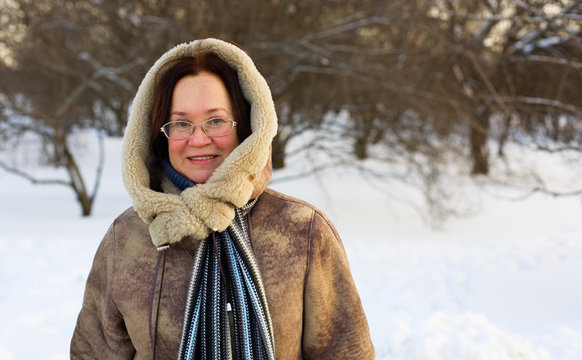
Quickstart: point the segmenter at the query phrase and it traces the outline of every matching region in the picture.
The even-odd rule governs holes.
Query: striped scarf
[[[250,243],[244,219],[244,215],[253,207],[255,199],[242,208],[235,209],[235,218],[229,227],[222,233],[214,232],[200,244],[195,256],[184,316],[184,324],[179,353],[179,360],[202,359],[256,359],[274,360],[274,341],[270,316],[260,273]],[[164,162],[164,172],[181,190],[194,184],[177,173],[168,162]]]

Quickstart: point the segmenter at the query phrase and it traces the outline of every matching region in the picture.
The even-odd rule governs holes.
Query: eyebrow
[[[230,114],[230,113],[227,109],[220,107],[216,107],[218,108],[212,108],[205,111],[206,116],[207,115],[222,111],[227,112],[225,113]],[[187,113],[182,111],[174,111],[170,113],[170,117],[172,115],[176,115],[183,116],[187,115]]]

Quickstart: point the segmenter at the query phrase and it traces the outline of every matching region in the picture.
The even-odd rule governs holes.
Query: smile
[[[189,160],[199,161],[212,159],[216,157],[214,156],[197,156],[199,157],[194,156],[192,157],[188,157]]]

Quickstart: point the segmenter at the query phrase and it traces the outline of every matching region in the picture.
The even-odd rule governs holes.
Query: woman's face
[[[188,121],[195,125],[200,125],[208,119],[219,117],[227,119],[233,119],[231,104],[227,91],[222,81],[217,75],[205,71],[197,75],[188,75],[178,81],[173,91],[170,113],[170,121]],[[239,140],[235,128],[227,136],[212,138],[208,137],[201,126],[196,126],[192,134],[188,139],[180,140],[168,139],[169,160],[174,169],[187,178],[198,184],[206,183],[214,171],[239,144]]]

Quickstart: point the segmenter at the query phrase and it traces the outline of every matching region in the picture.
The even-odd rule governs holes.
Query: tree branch
[[[99,156],[99,160],[96,171],[95,178],[94,186],[92,191],[90,195],[90,201],[92,202],[94,201],[99,188],[102,176],[105,160],[105,151],[104,138],[103,134],[100,132],[97,134],[98,138]]]
[[[582,62],[578,62],[570,59],[564,58],[557,58],[548,56],[538,55],[528,55],[524,57],[518,56],[513,56],[509,58],[511,61],[520,62],[538,62],[552,64],[562,65],[574,68],[579,70],[582,69]]]
[[[71,183],[63,180],[53,179],[39,179],[14,167],[8,165],[0,160],[0,168],[1,168],[8,172],[18,176],[24,178],[34,184],[53,185],[63,185],[69,187],[71,186]]]
[[[532,196],[537,193],[540,193],[551,196],[556,198],[561,197],[566,197],[577,196],[582,195],[582,189],[578,190],[559,192],[561,191],[553,191],[546,188],[547,187],[538,186],[531,190],[531,191],[524,195],[524,199],[525,198]]]
[[[567,111],[568,112],[580,116],[582,115],[582,108],[575,105],[562,102],[558,100],[542,98],[531,97],[523,96],[519,96],[515,97],[502,97],[499,99],[503,102],[508,102],[521,103],[533,105],[540,105],[547,106]]]

